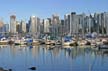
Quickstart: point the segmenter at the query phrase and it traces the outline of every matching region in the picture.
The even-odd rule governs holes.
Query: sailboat
[[[70,46],[70,45],[75,43],[75,39],[70,36],[65,36],[63,40],[63,46]]]

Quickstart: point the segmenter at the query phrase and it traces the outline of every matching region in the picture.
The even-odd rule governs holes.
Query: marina
[[[108,37],[103,37],[89,38],[82,38],[78,37],[78,39],[75,37],[67,36],[63,37],[60,39],[54,39],[56,40],[52,39],[54,40],[50,39],[45,38],[47,39],[38,39],[31,37],[28,38],[24,37],[18,37],[17,35],[13,37],[7,37],[9,38],[4,37],[0,38],[0,45],[22,45],[27,46],[32,45],[32,46],[47,45],[54,45],[69,46],[89,46],[98,47],[100,50],[100,48],[103,49],[100,47],[105,47],[103,46],[108,47]]]
[[[108,1],[106,0],[1,0],[0,3],[0,34],[0,71],[108,71],[108,5]]]

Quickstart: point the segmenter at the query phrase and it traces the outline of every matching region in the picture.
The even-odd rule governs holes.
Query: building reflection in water
[[[4,65],[4,67],[7,67],[12,66],[14,69],[14,65],[15,63],[17,68],[17,66],[22,67],[20,66],[26,67],[33,66],[31,65],[38,66],[40,68],[48,68],[52,69],[56,68],[61,69],[59,68],[57,68],[61,66],[61,68],[64,67],[66,67],[65,70],[67,67],[67,66],[71,69],[75,67],[79,67],[79,68],[81,67],[88,70],[92,71],[93,69],[100,68],[102,69],[102,66],[107,67],[108,61],[107,62],[108,56],[108,51],[107,49],[103,50],[99,50],[96,48],[88,47],[84,48],[83,46],[83,48],[79,47],[69,47],[53,46],[48,46],[45,45],[41,46],[23,46],[25,47],[19,46],[0,46],[0,65]],[[18,62],[19,60],[20,62],[20,63]],[[7,59],[8,57],[8,61]]]
[[[40,55],[39,53],[44,52],[42,53],[46,54],[50,52],[54,55],[52,56],[56,56],[55,57],[60,55],[61,51],[63,52],[66,57],[72,57],[70,58],[75,59],[77,57],[83,55],[81,56],[85,56],[87,54],[91,54],[93,56],[99,55],[104,56],[108,56],[108,50],[104,49],[106,50],[94,50],[90,48],[84,48],[74,47],[62,48],[59,46],[60,47],[52,46],[29,46],[25,47],[17,46],[0,46],[0,52],[2,52],[3,48],[8,48],[9,51],[10,49],[10,53],[14,56],[16,56],[18,53],[25,52],[27,51],[28,53],[28,51],[31,52],[33,57],[37,56],[37,58],[39,54]]]
[[[39,53],[39,46],[33,46],[32,50],[31,48],[32,54],[33,57],[38,57]]]

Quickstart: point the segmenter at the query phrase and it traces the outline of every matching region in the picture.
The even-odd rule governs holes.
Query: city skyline
[[[9,16],[13,14],[15,14],[16,15],[18,20],[19,20],[23,19],[27,21],[28,20],[30,16],[34,15],[40,17],[40,18],[44,18],[51,17],[51,15],[55,13],[59,14],[60,18],[64,18],[64,15],[67,13],[74,11],[78,13],[83,13],[83,12],[87,14],[91,13],[100,12],[108,11],[107,6],[108,1],[106,0],[101,1],[95,0],[79,0],[81,1],[73,0],[68,1],[62,0],[58,0],[60,1],[55,0],[51,1],[52,0],[44,0],[46,1],[40,0],[17,0],[11,1],[13,0],[4,0],[0,2],[1,13],[0,14],[0,19],[1,17],[6,24],[8,22],[9,24]]]
[[[94,33],[105,35],[105,34],[108,35],[108,12],[96,13],[95,12],[92,16],[91,14],[89,15],[83,14],[85,13],[79,14],[75,13],[77,12],[72,12],[68,14],[66,14],[64,15],[64,19],[60,19],[60,18],[57,14],[53,14],[52,17],[45,19],[43,19],[43,20],[38,17],[34,16],[31,16],[29,20],[28,21],[28,22],[23,21],[25,20],[18,21],[17,22],[16,17],[15,15],[11,15],[10,18],[10,33],[29,33],[35,36],[36,35],[37,35],[36,37],[38,38],[37,36],[50,33],[51,35],[52,36],[56,38],[55,36],[67,35],[71,35],[73,36],[77,34],[83,34],[81,35],[93,33],[96,32]],[[9,31],[5,31],[8,29],[7,25],[4,24],[4,26],[2,21],[1,20],[1,32],[7,32]]]

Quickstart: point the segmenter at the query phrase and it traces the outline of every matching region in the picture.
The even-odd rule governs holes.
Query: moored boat
[[[45,43],[47,45],[55,45],[55,41],[53,40],[46,40]]]
[[[8,40],[4,37],[2,39],[1,37],[0,44],[1,45],[7,45],[8,44]]]
[[[63,39],[62,44],[64,46],[76,46],[76,42],[77,43],[75,39],[70,36],[67,36]]]
[[[7,45],[8,44],[8,40],[1,40],[0,43],[0,45]]]
[[[78,41],[78,45],[80,46],[84,46],[87,42],[86,40],[80,40],[82,41]]]
[[[33,41],[33,39],[32,38],[29,38],[25,39],[26,44],[28,45],[32,45]]]
[[[37,39],[33,40],[32,44],[33,46],[41,44],[39,42],[39,40],[35,40]]]

